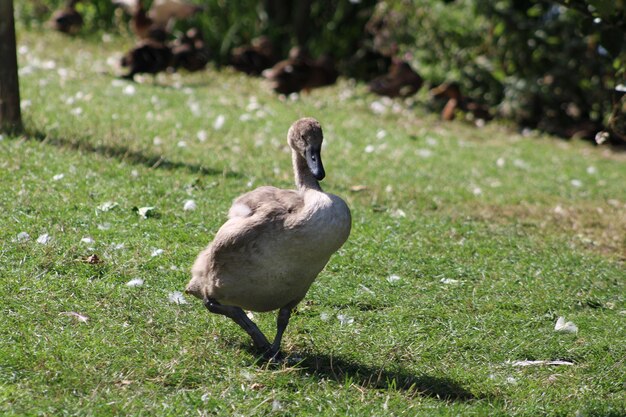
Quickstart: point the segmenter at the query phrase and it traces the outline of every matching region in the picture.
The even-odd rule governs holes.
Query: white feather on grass
[[[558,332],[574,333],[578,333],[578,328],[574,323],[570,321],[566,322],[564,317],[559,317],[555,325],[554,330]]]

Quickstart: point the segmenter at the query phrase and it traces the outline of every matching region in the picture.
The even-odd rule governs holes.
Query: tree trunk
[[[0,0],[0,111],[0,131],[13,130],[18,130],[22,128],[21,119],[19,88],[17,67],[16,44],[13,7],[13,0]]]

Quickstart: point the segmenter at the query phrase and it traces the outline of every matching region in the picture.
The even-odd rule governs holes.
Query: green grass
[[[128,46],[128,40],[116,38],[107,43],[67,38],[51,33],[19,31],[21,86],[27,135],[16,137],[4,135],[0,143],[0,298],[0,415],[424,415],[549,415],[618,416],[626,414],[625,374],[626,340],[626,222],[625,155],[589,145],[535,135],[526,138],[497,123],[478,129],[464,122],[442,123],[427,110],[425,91],[412,102],[393,102],[384,115],[372,113],[371,102],[382,101],[346,80],[295,100],[279,100],[261,81],[226,70],[161,77],[134,85],[116,80],[106,60]],[[346,198],[354,215],[351,238],[323,271],[292,319],[282,346],[292,360],[277,367],[257,362],[248,336],[226,318],[210,315],[197,299],[181,305],[168,301],[168,294],[184,289],[194,257],[211,240],[235,196],[264,183],[291,188],[292,176],[285,135],[291,123],[303,115],[319,118],[325,131],[325,189]],[[571,360],[572,366],[514,367],[513,360]],[[554,332],[559,315],[579,326],[578,334]],[[275,317],[271,314],[254,314],[261,328],[273,335]],[[157,214],[144,220],[132,208],[154,205]],[[197,211],[183,211],[187,198],[197,201]],[[104,262],[91,265],[84,260],[94,253]],[[109,212],[98,209],[105,201],[118,203]],[[144,279],[143,287],[125,286],[133,278]],[[35,242],[45,232],[52,238],[46,245]],[[213,127],[220,115],[225,119],[221,130]],[[24,242],[16,237],[24,231],[31,237]],[[83,323],[69,312],[89,317]]]

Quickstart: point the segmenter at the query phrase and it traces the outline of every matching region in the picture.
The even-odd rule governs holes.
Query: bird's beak
[[[315,178],[319,181],[325,177],[325,173],[321,158],[321,147],[317,147],[307,146],[305,149],[305,156],[307,164],[311,172]]]

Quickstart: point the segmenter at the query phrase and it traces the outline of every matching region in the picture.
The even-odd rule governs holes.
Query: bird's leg
[[[205,306],[210,312],[226,316],[230,318],[249,334],[253,341],[255,347],[259,350],[265,352],[269,351],[272,348],[265,336],[256,325],[245,313],[240,307],[220,305],[215,299],[206,298],[204,301]]]
[[[290,304],[281,308],[279,311],[277,318],[277,332],[273,342],[270,349],[266,355],[271,359],[275,359],[280,360],[280,347],[282,340],[283,335],[289,322],[292,311],[295,304]]]

